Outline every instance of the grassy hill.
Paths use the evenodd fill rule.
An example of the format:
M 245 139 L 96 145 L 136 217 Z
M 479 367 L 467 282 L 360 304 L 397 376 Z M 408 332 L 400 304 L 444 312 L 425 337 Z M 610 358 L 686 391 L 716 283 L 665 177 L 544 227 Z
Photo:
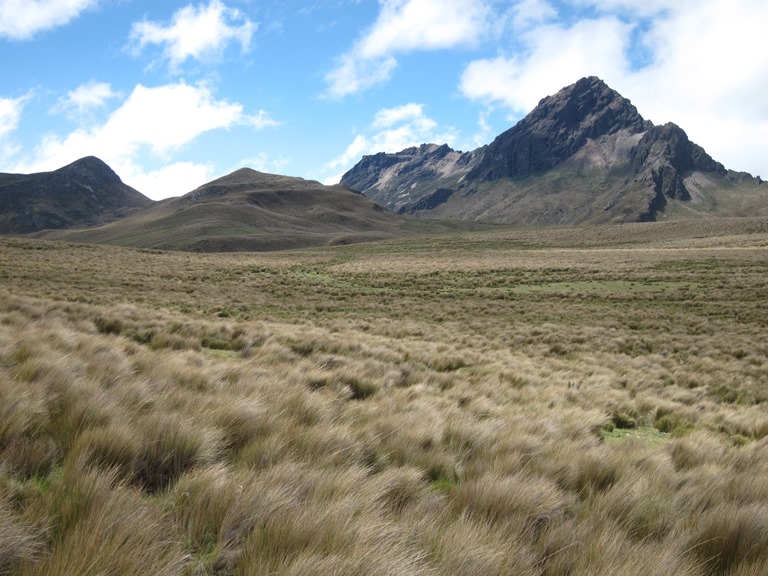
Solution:
M 48 232 L 43 236 L 49 238 L 137 247 L 207 252 L 286 249 L 317 245 L 339 244 L 386 238 L 395 235 L 400 227 L 396 218 L 363 196 L 339 185 L 329 187 L 299 178 L 267 174 L 248 169 L 243 169 L 211 182 L 181 197 L 162 201 L 128 217 L 101 227 L 92 229 Z
M 278 252 L 197 254 L 0 237 L 0 574 L 47 575 L 157 574 L 162 576 L 243 575 L 621 575 L 754 576 L 763 573 L 768 545 L 768 345 L 764 339 L 768 317 L 768 220 L 756 218 L 633 225 L 519 230 L 501 229 Z

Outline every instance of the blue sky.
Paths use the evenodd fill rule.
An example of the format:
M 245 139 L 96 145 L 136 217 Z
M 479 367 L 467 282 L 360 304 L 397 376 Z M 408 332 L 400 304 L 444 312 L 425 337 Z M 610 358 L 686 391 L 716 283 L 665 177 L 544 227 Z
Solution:
M 275 2 L 260 0 L 0 0 L 0 171 L 25 173 L 55 169 L 89 154 L 102 158 L 129 184 L 154 199 L 184 194 L 197 186 L 243 166 L 332 183 L 365 154 L 396 151 L 425 142 L 445 143 L 465 151 L 487 143 L 530 111 L 541 98 L 587 75 L 597 75 L 635 104 L 642 115 L 658 124 L 673 120 L 717 160 L 734 169 L 768 177 L 768 3 L 764 0 L 332 0 Z

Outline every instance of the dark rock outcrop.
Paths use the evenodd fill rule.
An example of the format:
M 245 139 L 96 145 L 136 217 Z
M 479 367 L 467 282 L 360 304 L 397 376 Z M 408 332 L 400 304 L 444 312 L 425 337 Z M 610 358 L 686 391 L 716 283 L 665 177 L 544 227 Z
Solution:
M 638 144 L 631 153 L 631 170 L 634 178 L 652 187 L 655 193 L 671 199 L 690 200 L 691 196 L 684 183 L 685 176 L 695 170 L 723 175 L 727 172 L 722 164 L 715 161 L 699 146 L 691 142 L 684 131 L 672 122 L 661 126 L 653 126 L 647 130 Z
M 426 144 L 396 153 L 367 156 L 341 178 L 343 183 L 360 191 L 391 210 L 408 214 L 529 224 L 575 224 L 585 222 L 655 220 L 671 201 L 691 203 L 692 193 L 685 181 L 695 173 L 709 176 L 693 185 L 698 194 L 706 187 L 735 185 L 747 188 L 755 205 L 762 206 L 761 178 L 726 170 L 672 122 L 658 127 L 642 117 L 632 103 L 596 77 L 587 77 L 541 100 L 534 110 L 487 146 L 463 154 L 444 145 Z M 708 201 L 707 215 L 721 205 L 710 195 L 697 194 L 699 201 Z
M 544 172 L 556 166 L 576 153 L 588 140 L 615 133 L 625 128 L 634 133 L 643 131 L 649 126 L 632 104 L 598 78 L 590 77 L 582 79 L 554 95 L 542 99 L 534 110 L 512 128 L 498 136 L 487 148 L 481 161 L 467 176 L 468 180 L 478 179 L 486 181 L 509 177 L 517 177 Z
M 454 194 L 455 190 L 444 188 L 438 188 L 435 192 L 423 197 L 414 204 L 410 205 L 407 204 L 403 206 L 398 210 L 398 214 L 411 214 L 423 210 L 431 210 L 444 203 Z

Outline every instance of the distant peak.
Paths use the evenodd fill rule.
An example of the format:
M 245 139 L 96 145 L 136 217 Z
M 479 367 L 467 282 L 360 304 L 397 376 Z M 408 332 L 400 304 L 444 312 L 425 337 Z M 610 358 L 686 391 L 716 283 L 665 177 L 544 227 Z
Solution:
M 89 169 L 95 169 L 100 170 L 107 169 L 111 170 L 111 168 L 102 160 L 95 156 L 86 156 L 62 168 L 64 169 L 71 168 L 75 167 Z
M 94 156 L 87 156 L 55 171 L 69 174 L 87 182 L 93 182 L 97 183 L 112 182 L 122 183 L 120 177 L 114 172 L 110 166 L 100 159 Z

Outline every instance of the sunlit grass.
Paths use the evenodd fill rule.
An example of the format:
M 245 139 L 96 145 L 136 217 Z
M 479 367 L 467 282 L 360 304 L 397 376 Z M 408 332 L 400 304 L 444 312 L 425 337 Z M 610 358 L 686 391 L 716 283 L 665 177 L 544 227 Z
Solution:
M 744 235 L 731 228 L 718 234 L 672 234 L 668 226 L 511 232 L 501 230 L 460 236 L 281 253 L 196 255 L 8 239 L 0 240 L 0 574 L 446 574 L 687 574 L 693 576 L 762 574 L 768 542 L 768 341 L 768 237 L 752 220 Z

